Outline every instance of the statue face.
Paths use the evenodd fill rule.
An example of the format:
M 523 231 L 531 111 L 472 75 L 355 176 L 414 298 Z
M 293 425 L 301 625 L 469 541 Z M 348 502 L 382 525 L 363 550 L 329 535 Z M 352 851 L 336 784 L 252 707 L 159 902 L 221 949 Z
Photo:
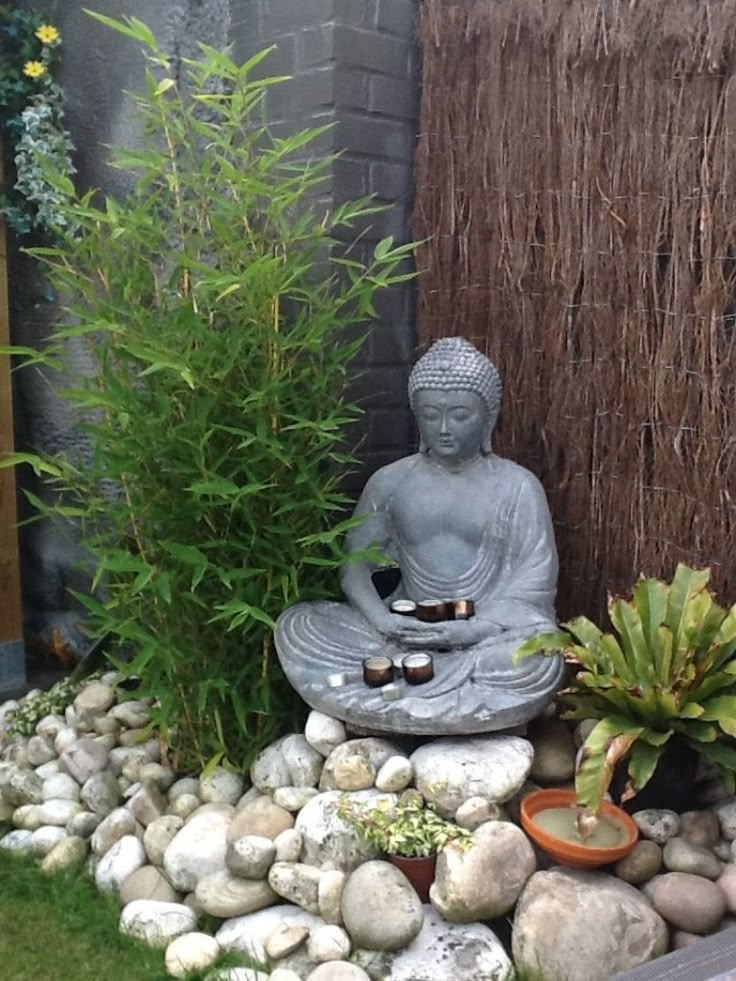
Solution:
M 445 391 L 433 389 L 417 391 L 414 400 L 414 410 L 422 440 L 431 456 L 450 465 L 465 462 L 479 455 L 485 431 L 488 424 L 484 403 L 476 393 L 465 391 Z

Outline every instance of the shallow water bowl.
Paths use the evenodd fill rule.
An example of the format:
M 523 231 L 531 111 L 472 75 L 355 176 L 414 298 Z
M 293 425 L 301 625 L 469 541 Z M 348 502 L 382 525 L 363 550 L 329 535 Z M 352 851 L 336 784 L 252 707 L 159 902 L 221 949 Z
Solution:
M 631 852 L 638 838 L 638 827 L 627 813 L 609 802 L 603 802 L 600 814 L 620 829 L 622 840 L 617 844 L 605 847 L 582 844 L 552 834 L 534 821 L 534 817 L 546 810 L 564 808 L 576 809 L 576 796 L 574 791 L 551 789 L 535 791 L 521 801 L 521 823 L 526 834 L 557 863 L 574 868 L 593 868 L 616 862 Z

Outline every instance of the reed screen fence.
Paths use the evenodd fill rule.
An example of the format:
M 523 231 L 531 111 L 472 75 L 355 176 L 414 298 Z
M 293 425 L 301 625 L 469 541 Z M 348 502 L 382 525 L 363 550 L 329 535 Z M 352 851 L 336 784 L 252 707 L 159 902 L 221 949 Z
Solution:
M 418 22 L 424 74 L 413 234 L 426 241 L 419 250 L 419 340 L 462 333 L 493 359 L 504 377 L 505 396 L 495 449 L 535 471 L 545 486 L 553 513 L 561 562 L 559 614 L 601 615 L 607 591 L 626 591 L 640 573 L 670 578 L 678 561 L 712 566 L 714 583 L 724 603 L 736 599 L 736 0 L 421 0 Z

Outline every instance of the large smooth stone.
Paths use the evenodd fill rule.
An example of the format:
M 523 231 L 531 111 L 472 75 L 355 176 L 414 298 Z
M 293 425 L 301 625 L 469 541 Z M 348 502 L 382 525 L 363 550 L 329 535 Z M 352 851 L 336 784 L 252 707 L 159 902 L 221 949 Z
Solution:
M 654 842 L 647 840 L 639 840 L 629 854 L 617 862 L 614 868 L 615 875 L 633 885 L 640 885 L 646 882 L 658 874 L 662 866 L 662 848 Z
M 261 836 L 249 835 L 231 842 L 228 846 L 226 857 L 227 868 L 234 874 L 247 879 L 262 879 L 266 877 L 271 866 L 276 858 L 276 845 L 271 839 Z
M 430 900 L 443 918 L 451 922 L 464 923 L 491 919 L 505 914 L 514 906 L 525 884 L 536 869 L 536 859 L 530 842 L 519 828 L 507 822 L 483 823 L 473 834 L 473 846 L 467 850 L 452 844 L 442 849 L 438 857 L 434 884 L 430 887 Z M 490 868 L 494 874 L 487 874 Z
M 234 876 L 224 869 L 220 869 L 201 878 L 197 884 L 195 892 L 196 902 L 204 912 L 222 919 L 228 919 L 254 912 L 277 903 L 279 898 L 266 881 L 242 879 Z
M 302 836 L 302 862 L 324 869 L 339 869 L 345 872 L 350 872 L 364 862 L 378 857 L 380 851 L 360 837 L 355 827 L 338 816 L 337 811 L 343 795 L 340 791 L 331 791 L 317 796 L 304 807 L 297 817 L 295 826 Z M 396 796 L 371 790 L 366 790 L 344 795 L 359 807 L 372 808 L 381 800 L 396 803 Z
M 295 818 L 288 811 L 272 802 L 269 798 L 264 796 L 248 802 L 237 810 L 228 833 L 228 842 L 231 843 L 240 838 L 248 836 L 259 836 L 274 839 L 283 831 L 293 827 Z
M 136 824 L 134 816 L 125 808 L 117 808 L 104 818 L 94 831 L 91 838 L 91 848 L 95 855 L 102 856 L 119 840 L 126 835 L 134 835 L 136 830 Z
M 383 765 L 391 758 L 402 755 L 392 743 L 383 739 L 372 737 L 352 739 L 337 746 L 326 759 L 319 783 L 320 791 L 368 789 Z M 346 781 L 348 773 L 352 771 L 357 772 L 361 763 L 365 774 L 371 774 L 371 782 L 360 786 L 349 786 Z
M 115 693 L 112 686 L 95 681 L 89 684 L 78 693 L 73 702 L 75 712 L 84 723 L 89 723 L 95 718 L 107 712 L 115 702 Z
M 714 809 L 720 823 L 721 834 L 723 838 L 729 841 L 736 840 L 736 799 L 732 797 L 718 804 Z
M 243 793 L 244 787 L 243 777 L 218 766 L 209 774 L 200 776 L 199 785 L 199 795 L 202 801 L 208 803 L 221 803 L 235 805 Z
M 84 839 L 74 836 L 69 836 L 59 841 L 55 847 L 45 856 L 40 865 L 41 871 L 48 873 L 54 873 L 81 865 L 87 856 L 88 844 Z
M 269 884 L 276 894 L 282 898 L 297 905 L 314 914 L 319 914 L 318 890 L 321 874 L 320 870 L 310 865 L 299 863 L 278 862 L 271 866 L 268 875 Z
M 280 749 L 288 770 L 292 785 L 296 787 L 317 787 L 324 763 L 324 759 L 321 753 L 309 744 L 305 736 L 301 734 L 294 734 L 286 737 L 281 744 Z
M 515 795 L 525 782 L 533 762 L 533 749 L 528 741 L 517 736 L 496 735 L 481 737 L 458 737 L 437 739 L 418 748 L 411 757 L 415 775 L 415 784 L 427 801 L 432 802 L 443 817 L 452 818 L 463 801 L 479 795 L 494 803 L 503 803 Z
M 60 755 L 59 760 L 62 769 L 72 777 L 82 786 L 92 775 L 105 769 L 108 761 L 108 751 L 93 739 L 83 738 L 73 743 L 69 748 Z
M 663 862 L 666 869 L 671 872 L 680 872 L 693 874 L 714 880 L 719 878 L 723 869 L 723 865 L 710 850 L 693 844 L 681 837 L 676 837 L 668 840 L 664 847 L 663 854 Z
M 636 812 L 631 816 L 639 828 L 642 836 L 647 839 L 652 841 L 663 847 L 669 839 L 678 836 L 680 829 L 680 819 L 676 812 L 668 809 L 647 808 Z
M 371 981 L 370 976 L 358 965 L 343 961 L 332 961 L 325 963 L 321 963 L 307 976 L 306 981 Z M 271 981 L 278 981 L 274 972 L 271 977 Z
M 268 908 L 251 914 L 228 920 L 221 926 L 216 935 L 217 940 L 223 950 L 235 951 L 248 955 L 254 962 L 265 963 L 267 959 L 265 944 L 271 934 L 283 924 L 290 925 L 303 925 L 311 929 L 323 925 L 323 920 L 296 906 L 285 904 Z
M 530 723 L 528 733 L 534 752 L 534 758 L 530 774 L 532 780 L 547 783 L 559 783 L 571 779 L 574 773 L 576 752 L 571 730 L 562 720 L 541 718 Z
M 616 973 L 625 971 L 665 953 L 667 949 L 668 933 L 665 922 L 633 886 L 603 873 L 556 868 L 546 872 L 537 872 L 530 879 L 519 900 L 515 914 L 512 941 L 514 962 L 518 968 L 550 978 L 564 978 L 568 981 L 606 981 Z
M 166 814 L 154 820 L 146 827 L 143 838 L 143 842 L 148 858 L 153 865 L 159 866 L 163 865 L 163 858 L 166 850 L 182 827 L 184 823 L 183 819 L 170 814 Z
M 379 978 L 383 981 L 511 981 L 513 970 L 510 960 L 496 936 L 488 927 L 479 923 L 460 925 L 446 923 L 428 904 L 424 909 L 424 922 L 421 930 L 408 947 L 395 953 L 360 950 L 354 952 L 352 960 L 367 971 L 371 978 Z
M 348 878 L 342 894 L 341 909 L 344 926 L 355 946 L 372 950 L 393 951 L 408 945 L 419 933 L 423 920 L 422 903 L 405 875 L 391 864 L 381 861 L 370 861 L 357 868 Z
M 284 741 L 287 737 L 282 737 L 259 753 L 251 766 L 250 777 L 252 784 L 260 791 L 265 794 L 269 794 L 279 788 L 293 785 L 293 781 L 281 748 Z
M 225 857 L 227 849 L 227 834 L 234 812 L 230 805 L 204 805 L 194 813 L 168 846 L 164 854 L 163 865 L 166 876 L 174 887 L 180 891 L 187 892 L 194 890 L 199 880 L 209 874 L 225 867 Z
M 712 810 L 697 810 L 680 814 L 680 836 L 692 844 L 704 848 L 712 848 L 717 845 L 720 839 L 720 823 L 718 817 Z
M 43 801 L 43 782 L 35 772 L 8 763 L 0 775 L 0 798 L 7 803 L 16 807 L 24 805 L 35 804 L 40 805 Z
M 120 931 L 141 941 L 149 946 L 160 949 L 165 949 L 174 938 L 195 930 L 197 917 L 194 911 L 187 906 L 177 903 L 169 903 L 146 900 L 137 900 L 123 907 L 120 920 Z
M 67 774 L 59 772 L 43 780 L 42 795 L 44 801 L 55 799 L 66 799 L 75 801 L 79 801 L 80 797 L 80 788 L 76 781 Z
M 347 739 L 346 728 L 342 721 L 314 710 L 308 716 L 305 728 L 305 737 L 309 744 L 319 752 L 323 757 L 327 757 L 339 745 Z
M 726 913 L 726 899 L 723 891 L 718 884 L 700 876 L 681 872 L 669 872 L 654 879 L 648 886 L 648 894 L 655 909 L 671 924 L 683 931 L 698 934 L 706 934 L 716 929 Z
M 102 892 L 112 893 L 118 891 L 125 880 L 137 870 L 146 864 L 146 856 L 142 843 L 135 835 L 126 835 L 117 841 L 105 854 L 96 866 L 95 881 L 98 889 Z
M 165 963 L 167 973 L 174 978 L 184 978 L 195 972 L 204 971 L 216 961 L 220 952 L 220 946 L 214 938 L 206 934 L 197 932 L 191 932 L 182 935 L 171 941 L 166 950 Z
M 143 899 L 171 903 L 178 903 L 179 896 L 162 874 L 159 869 L 151 865 L 144 865 L 132 873 L 122 884 L 120 888 L 120 900 L 122 905 L 126 905 L 134 901 Z
M 106 770 L 93 774 L 83 785 L 80 796 L 88 811 L 104 816 L 109 815 L 117 806 L 121 798 L 120 788 L 116 778 L 110 771 Z

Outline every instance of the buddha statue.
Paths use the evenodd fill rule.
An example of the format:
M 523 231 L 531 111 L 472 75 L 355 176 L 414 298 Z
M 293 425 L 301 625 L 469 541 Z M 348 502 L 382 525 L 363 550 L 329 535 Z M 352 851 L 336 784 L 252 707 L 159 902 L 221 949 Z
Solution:
M 348 554 L 376 548 L 397 566 L 401 577 L 393 593 L 382 599 L 374 585 L 375 566 L 366 561 L 346 562 L 340 573 L 346 602 L 299 603 L 282 613 L 274 635 L 279 659 L 290 682 L 310 706 L 359 727 L 380 732 L 451 735 L 490 732 L 517 726 L 541 713 L 561 682 L 563 666 L 559 657 L 533 656 L 513 665 L 512 654 L 530 636 L 556 629 L 554 609 L 558 564 L 551 519 L 543 489 L 533 473 L 492 453 L 491 439 L 501 402 L 501 380 L 493 364 L 465 339 L 455 337 L 438 340 L 415 364 L 409 379 L 409 398 L 421 438 L 418 452 L 378 470 L 367 482 L 354 513 L 364 519 L 347 534 Z M 396 666 L 411 652 L 430 654 L 434 677 L 422 684 L 410 684 L 401 669 L 385 688 L 366 686 L 363 673 L 364 658 L 387 655 Z M 454 601 L 471 600 L 472 617 L 431 622 L 391 610 L 434 607 L 452 610 Z

